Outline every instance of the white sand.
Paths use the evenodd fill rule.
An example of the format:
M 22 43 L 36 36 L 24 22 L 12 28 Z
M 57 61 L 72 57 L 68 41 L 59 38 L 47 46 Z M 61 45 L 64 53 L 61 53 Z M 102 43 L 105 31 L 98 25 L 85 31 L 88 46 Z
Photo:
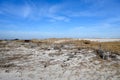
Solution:
M 88 40 L 92 41 L 105 42 L 109 42 L 116 41 L 120 41 L 120 39 L 89 39 L 85 38 L 87 39 L 78 39 L 81 40 Z
M 100 59 L 96 53 L 92 50 L 83 49 L 79 50 L 74 48 L 74 46 L 65 45 L 67 46 L 67 48 L 65 47 L 61 48 L 61 50 L 57 49 L 56 51 L 52 46 L 49 45 L 49 50 L 48 50 L 42 46 L 42 49 L 41 46 L 40 46 L 33 48 L 28 48 L 21 45 L 21 47 L 17 46 L 15 47 L 11 47 L 10 50 L 9 50 L 5 52 L 4 50 L 4 56 L 9 57 L 11 57 L 18 54 L 24 55 L 22 58 L 14 59 L 10 61 L 10 63 L 14 63 L 16 65 L 15 67 L 1 68 L 0 69 L 0 80 L 120 80 L 120 60 L 114 61 L 116 60 L 106 60 Z M 16 43 L 14 44 L 18 45 L 18 43 Z M 1 52 L 2 54 L 2 51 Z

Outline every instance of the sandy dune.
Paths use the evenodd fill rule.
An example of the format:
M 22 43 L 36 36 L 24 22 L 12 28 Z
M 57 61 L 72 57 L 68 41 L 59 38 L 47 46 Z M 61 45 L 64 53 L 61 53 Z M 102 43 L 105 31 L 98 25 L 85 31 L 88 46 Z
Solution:
M 87 39 L 78 39 L 81 40 L 88 40 L 92 41 L 105 42 L 109 42 L 116 41 L 120 41 L 120 39 L 89 39 L 85 38 Z
M 106 55 L 104 57 L 100 57 L 100 56 L 95 50 L 91 49 L 81 49 L 77 48 L 72 44 L 63 44 L 65 45 L 57 44 L 46 44 L 42 43 L 38 44 L 30 42 L 21 42 L 11 41 L 7 41 L 5 42 L 0 47 L 0 80 L 120 80 L 120 55 L 112 54 L 114 55 L 108 55 L 111 53 L 107 52 L 104 52 L 102 53 Z

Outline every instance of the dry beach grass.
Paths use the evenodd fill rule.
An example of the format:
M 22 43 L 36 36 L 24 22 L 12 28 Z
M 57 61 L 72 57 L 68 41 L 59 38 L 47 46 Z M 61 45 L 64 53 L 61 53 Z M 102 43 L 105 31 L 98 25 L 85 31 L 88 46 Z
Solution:
M 102 49 L 106 51 L 108 51 L 119 54 L 120 52 L 120 41 L 116 41 L 108 42 L 110 41 L 106 42 L 100 42 L 96 41 L 84 40 L 80 40 L 68 39 L 70 38 L 66 39 L 62 38 L 64 39 L 48 39 L 42 42 L 50 43 L 54 43 L 56 41 L 61 41 L 59 44 L 64 44 L 62 45 L 67 44 L 73 44 L 77 46 L 77 47 L 84 48 L 89 48 L 98 49 Z M 62 40 L 63 40 L 64 41 L 62 41 Z

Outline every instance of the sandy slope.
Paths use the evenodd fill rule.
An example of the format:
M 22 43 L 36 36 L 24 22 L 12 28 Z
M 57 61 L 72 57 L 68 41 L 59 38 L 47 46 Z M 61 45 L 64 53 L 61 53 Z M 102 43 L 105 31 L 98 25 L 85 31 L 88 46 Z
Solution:
M 117 55 L 117 58 L 110 58 L 106 59 L 106 60 L 99 57 L 99 56 L 94 50 L 90 49 L 78 49 L 73 45 L 65 44 L 67 45 L 58 45 L 59 47 L 58 49 L 57 45 L 49 44 L 50 45 L 42 44 L 38 45 L 40 46 L 36 46 L 36 44 L 30 43 L 11 42 L 7 42 L 7 45 L 12 45 L 6 47 L 0 48 L 0 58 L 1 62 L 0 73 L 0 80 L 120 80 L 120 55 Z

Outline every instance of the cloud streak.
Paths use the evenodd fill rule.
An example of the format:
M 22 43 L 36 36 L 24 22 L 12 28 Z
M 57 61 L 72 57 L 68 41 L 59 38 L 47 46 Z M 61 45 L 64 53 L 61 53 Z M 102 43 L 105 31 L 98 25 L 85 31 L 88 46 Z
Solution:
M 68 8 L 72 6 L 73 5 L 66 4 L 68 6 L 64 6 L 65 4 L 54 4 L 50 5 L 46 4 L 39 4 L 39 5 L 34 3 L 34 2 L 31 1 L 33 0 L 28 0 L 23 2 L 25 3 L 21 5 L 16 5 L 11 3 L 7 4 L 5 3 L 1 5 L 0 6 L 1 7 L 0 10 L 0 14 L 2 14 L 10 16 L 16 16 L 24 18 L 29 18 L 27 19 L 34 20 L 34 19 L 38 20 L 42 18 L 48 18 L 49 20 L 58 21 L 63 21 L 67 22 L 71 20 L 70 18 L 73 17 L 103 17 L 107 15 L 114 15 L 112 14 L 116 15 L 118 13 L 114 13 L 112 12 L 111 14 L 111 11 L 106 9 L 106 6 L 110 7 L 110 4 L 106 3 L 108 2 L 108 0 L 80 0 L 83 1 L 85 5 L 90 5 L 83 10 L 79 10 L 79 9 L 76 11 L 74 11 Z M 112 3 L 112 5 L 114 5 L 116 4 L 111 2 L 113 1 L 109 1 Z M 66 11 L 64 10 L 69 9 Z M 75 4 L 74 6 L 76 6 Z
M 4 3 L 5 4 L 0 5 L 1 9 L 0 7 L 0 14 L 3 14 L 9 16 L 22 18 L 24 18 L 22 19 L 27 18 L 31 20 L 40 20 L 42 18 L 48 18 L 49 20 L 60 21 L 64 21 L 66 22 L 70 20 L 68 17 L 58 14 L 58 13 L 62 12 L 60 10 L 62 6 L 62 4 L 49 5 L 45 4 L 46 5 L 40 4 L 40 6 L 39 6 L 35 4 L 31 1 L 29 0 L 30 1 L 25 1 L 24 4 L 20 5 L 10 4 L 9 2 L 9 5 Z
M 15 16 L 16 18 L 16 16 L 25 18 L 28 17 L 31 12 L 31 10 L 30 6 L 26 4 L 21 5 L 9 4 L 11 3 L 7 4 L 5 3 L 1 5 L 0 6 L 1 8 L 0 9 L 2 13 L 3 14 L 9 16 Z

